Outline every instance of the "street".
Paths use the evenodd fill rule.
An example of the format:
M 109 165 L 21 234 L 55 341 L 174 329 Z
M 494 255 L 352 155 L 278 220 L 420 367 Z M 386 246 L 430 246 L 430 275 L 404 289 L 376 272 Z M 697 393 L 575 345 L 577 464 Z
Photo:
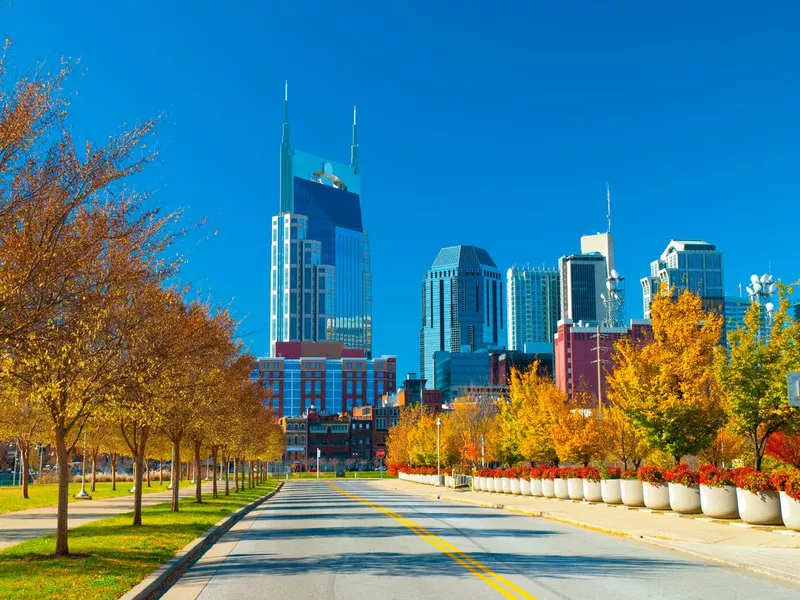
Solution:
M 637 542 L 545 520 L 389 491 L 375 482 L 335 481 L 327 482 L 305 481 L 290 482 L 271 500 L 249 514 L 201 558 L 163 597 L 170 599 L 271 598 L 291 600 L 326 598 L 330 600 L 526 598 L 549 599 L 741 598 L 768 597 L 772 600 L 798 598 L 800 591 L 796 587 Z

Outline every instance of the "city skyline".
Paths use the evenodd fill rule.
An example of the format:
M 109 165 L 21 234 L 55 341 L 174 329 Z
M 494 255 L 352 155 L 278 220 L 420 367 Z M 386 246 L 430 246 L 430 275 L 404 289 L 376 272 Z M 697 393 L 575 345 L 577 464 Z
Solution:
M 88 20 L 82 8 L 54 7 L 46 20 L 26 2 L 0 8 L 3 33 L 14 39 L 11 62 L 20 72 L 40 63 L 52 69 L 60 56 L 80 58 L 80 93 L 69 106 L 75 130 L 98 142 L 123 123 L 165 114 L 157 140 L 161 161 L 135 182 L 169 210 L 184 206 L 189 222 L 209 221 L 175 248 L 189 259 L 182 277 L 204 295 L 232 308 L 246 344 L 258 357 L 269 354 L 268 228 L 279 190 L 279 140 L 285 79 L 293 89 L 292 143 L 347 164 L 353 104 L 359 107 L 360 162 L 365 192 L 364 222 L 369 224 L 374 296 L 373 355 L 397 354 L 399 372 L 418 371 L 419 281 L 436 251 L 445 245 L 470 244 L 485 248 L 502 271 L 514 264 L 555 265 L 559 257 L 574 251 L 579 236 L 607 230 L 606 181 L 611 189 L 617 270 L 628 279 L 627 318 L 642 318 L 639 280 L 670 238 L 711 240 L 725 255 L 725 295 L 735 295 L 752 273 L 770 271 L 787 282 L 800 278 L 792 219 L 771 219 L 770 244 L 748 243 L 760 212 L 790 216 L 800 192 L 795 176 L 800 125 L 793 110 L 800 100 L 800 86 L 795 81 L 800 43 L 791 30 L 791 16 L 728 7 L 723 16 L 710 5 L 664 11 L 654 6 L 632 6 L 622 14 L 588 6 L 579 14 L 566 7 L 526 7 L 502 30 L 484 25 L 493 21 L 490 6 L 456 16 L 441 6 L 426 6 L 427 20 L 395 7 L 366 7 L 352 12 L 327 9 L 311 21 L 304 7 L 243 5 L 239 11 L 184 10 L 145 2 L 137 12 L 96 3 Z M 185 81 L 206 81 L 212 74 L 214 93 L 201 94 Z M 151 43 L 118 44 L 129 38 Z M 377 25 L 391 20 L 391 32 Z

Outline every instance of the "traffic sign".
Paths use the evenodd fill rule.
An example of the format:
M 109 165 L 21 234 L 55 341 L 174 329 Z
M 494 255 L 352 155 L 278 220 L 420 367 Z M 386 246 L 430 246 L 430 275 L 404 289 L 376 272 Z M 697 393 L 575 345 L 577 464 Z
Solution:
M 377 458 L 382 459 L 385 457 L 386 453 L 384 449 L 378 449 L 376 453 Z

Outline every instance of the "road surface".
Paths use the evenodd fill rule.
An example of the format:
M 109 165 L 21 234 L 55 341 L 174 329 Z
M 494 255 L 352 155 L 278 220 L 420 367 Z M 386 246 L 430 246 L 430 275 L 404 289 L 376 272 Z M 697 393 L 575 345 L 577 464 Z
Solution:
M 482 600 L 491 598 L 558 599 L 605 599 L 766 598 L 776 600 L 800 598 L 799 588 L 630 540 L 536 518 L 390 491 L 373 483 L 341 480 L 329 482 L 300 481 L 288 483 L 275 497 L 240 521 L 163 596 L 169 600 L 208 600 L 272 598 L 283 600 L 377 600 L 381 599 Z

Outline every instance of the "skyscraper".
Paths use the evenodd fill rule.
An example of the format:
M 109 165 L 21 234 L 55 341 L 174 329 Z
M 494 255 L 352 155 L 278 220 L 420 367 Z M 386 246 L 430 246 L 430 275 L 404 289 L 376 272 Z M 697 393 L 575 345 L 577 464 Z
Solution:
M 602 321 L 604 317 L 604 307 L 601 295 L 605 290 L 608 270 L 605 257 L 598 252 L 572 255 L 559 258 L 559 267 L 561 282 L 561 318 L 571 320 L 575 322 L 595 322 Z
M 644 318 L 650 319 L 650 304 L 660 288 L 667 289 L 673 288 L 676 294 L 688 290 L 701 297 L 704 310 L 714 310 L 724 314 L 723 272 L 722 254 L 714 245 L 700 240 L 671 240 L 659 259 L 650 263 L 650 276 L 642 278 Z
M 558 269 L 521 267 L 512 266 L 507 272 L 508 350 L 525 351 L 525 344 L 553 343 L 553 337 L 557 330 L 557 323 L 561 316 L 560 275 Z
M 610 275 L 611 270 L 615 269 L 615 256 L 613 235 L 609 232 L 590 235 L 581 236 L 581 254 L 599 253 L 606 259 L 607 275 Z
M 420 371 L 422 379 L 427 379 L 428 388 L 434 387 L 434 351 L 462 352 L 470 352 L 480 349 L 505 347 L 506 341 L 502 276 L 486 250 L 472 246 L 455 246 L 441 249 L 424 278 L 422 288 L 422 327 L 420 331 Z
M 369 358 L 372 351 L 372 305 L 370 263 L 367 234 L 363 227 L 360 202 L 360 179 L 355 108 L 353 116 L 351 158 L 349 166 L 293 149 L 290 138 L 287 84 L 280 156 L 280 212 L 272 220 L 271 236 L 270 311 L 270 353 L 274 356 L 275 343 L 289 341 L 336 341 L 344 343 L 347 348 L 362 349 Z

